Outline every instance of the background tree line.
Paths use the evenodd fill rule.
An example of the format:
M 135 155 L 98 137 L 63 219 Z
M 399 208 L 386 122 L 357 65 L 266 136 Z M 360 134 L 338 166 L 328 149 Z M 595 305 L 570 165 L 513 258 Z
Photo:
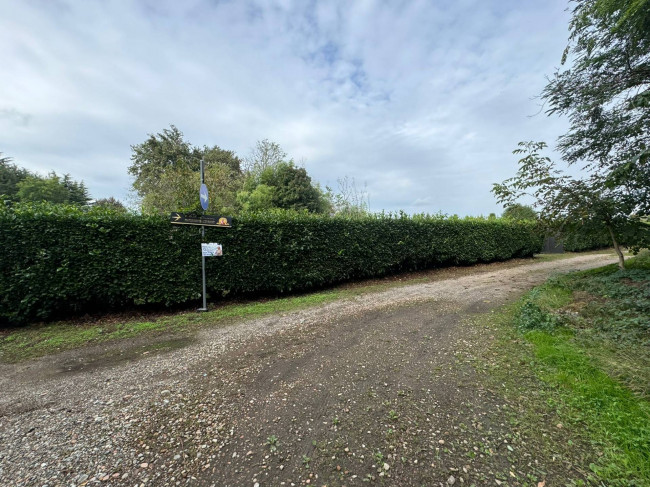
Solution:
M 78 205 L 86 205 L 90 200 L 89 193 L 83 182 L 75 181 L 68 173 L 61 176 L 52 171 L 46 176 L 40 176 L 14 164 L 10 157 L 3 157 L 0 152 L 0 198 L 15 202 L 27 202 L 46 201 L 54 203 L 66 203 Z
M 145 142 L 132 146 L 131 165 L 128 172 L 134 177 L 133 187 L 139 198 L 142 212 L 146 214 L 164 214 L 174 211 L 201 211 L 198 193 L 200 181 L 200 160 L 204 161 L 205 181 L 210 197 L 210 212 L 226 214 L 238 214 L 242 212 L 257 212 L 272 209 L 282 209 L 324 214 L 340 213 L 351 214 L 363 214 L 369 211 L 362 192 L 347 178 L 339 180 L 340 191 L 336 195 L 331 188 L 323 189 L 311 179 L 304 167 L 299 167 L 277 143 L 265 139 L 257 142 L 248 156 L 242 159 L 233 152 L 216 146 L 193 146 L 176 126 L 172 125 L 159 133 L 150 135 Z
M 368 213 L 367 192 L 359 189 L 353 179 L 347 177 L 338 179 L 339 191 L 335 193 L 329 186 L 324 190 L 312 180 L 304 167 L 299 167 L 277 143 L 265 139 L 257 142 L 248 156 L 242 159 L 232 151 L 215 146 L 193 146 L 176 126 L 172 125 L 156 134 L 150 134 L 144 142 L 131 146 L 131 164 L 127 170 L 133 178 L 132 189 L 137 196 L 140 213 L 147 215 L 164 215 L 173 211 L 192 212 L 201 210 L 198 194 L 200 182 L 200 161 L 204 160 L 205 182 L 209 190 L 211 212 L 229 215 L 275 209 L 293 210 L 321 214 L 363 215 Z M 124 205 L 113 197 L 92 201 L 84 183 L 73 180 L 69 174 L 60 176 L 53 172 L 44 177 L 17 166 L 9 157 L 0 157 L 0 194 L 3 200 L 11 202 L 27 202 L 44 201 L 56 204 L 61 203 L 100 206 L 126 211 Z

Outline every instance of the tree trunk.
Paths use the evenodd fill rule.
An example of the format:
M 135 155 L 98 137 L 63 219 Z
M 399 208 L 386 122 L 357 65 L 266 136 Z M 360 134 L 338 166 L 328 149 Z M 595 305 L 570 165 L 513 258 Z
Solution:
M 618 258 L 618 265 L 621 270 L 625 270 L 624 260 L 624 256 L 614 234 L 612 227 L 609 224 L 607 227 L 609 231 L 616 254 L 617 252 Z

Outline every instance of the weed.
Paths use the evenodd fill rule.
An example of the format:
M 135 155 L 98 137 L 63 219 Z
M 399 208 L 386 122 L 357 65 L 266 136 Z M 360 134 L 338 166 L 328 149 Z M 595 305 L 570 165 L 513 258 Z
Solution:
M 399 418 L 399 414 L 395 411 L 394 410 L 390 410 L 388 414 L 389 419 L 394 420 L 394 421 L 398 419 Z
M 278 436 L 272 435 L 267 438 L 267 440 L 266 445 L 270 447 L 269 448 L 270 452 L 274 452 L 277 451 L 277 448 L 279 444 Z
M 305 467 L 305 468 L 309 468 L 311 460 L 312 460 L 309 456 L 305 455 L 303 455 L 302 458 L 302 462 Z

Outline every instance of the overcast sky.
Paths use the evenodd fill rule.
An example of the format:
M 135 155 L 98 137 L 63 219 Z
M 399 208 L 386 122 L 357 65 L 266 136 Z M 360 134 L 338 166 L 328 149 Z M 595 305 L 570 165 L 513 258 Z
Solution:
M 0 0 L 0 151 L 22 166 L 44 174 L 51 170 L 84 180 L 93 197 L 127 198 L 132 180 L 127 173 L 131 147 L 174 123 L 194 145 L 218 145 L 245 157 L 257 140 L 267 138 L 280 144 L 319 183 L 336 187 L 336 179 L 347 175 L 368 188 L 371 209 L 470 215 L 502 213 L 490 191 L 491 185 L 514 174 L 517 159 L 511 153 L 519 140 L 546 140 L 551 146 L 568 125 L 564 120 L 545 117 L 536 98 L 559 62 L 568 37 L 567 0 L 342 1 L 182 1 Z

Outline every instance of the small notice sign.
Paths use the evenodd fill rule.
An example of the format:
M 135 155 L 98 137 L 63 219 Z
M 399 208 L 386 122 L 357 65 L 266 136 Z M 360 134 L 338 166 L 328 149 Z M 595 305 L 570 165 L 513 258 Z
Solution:
M 202 256 L 207 257 L 222 256 L 223 254 L 222 245 L 217 243 L 201 243 L 202 252 Z

